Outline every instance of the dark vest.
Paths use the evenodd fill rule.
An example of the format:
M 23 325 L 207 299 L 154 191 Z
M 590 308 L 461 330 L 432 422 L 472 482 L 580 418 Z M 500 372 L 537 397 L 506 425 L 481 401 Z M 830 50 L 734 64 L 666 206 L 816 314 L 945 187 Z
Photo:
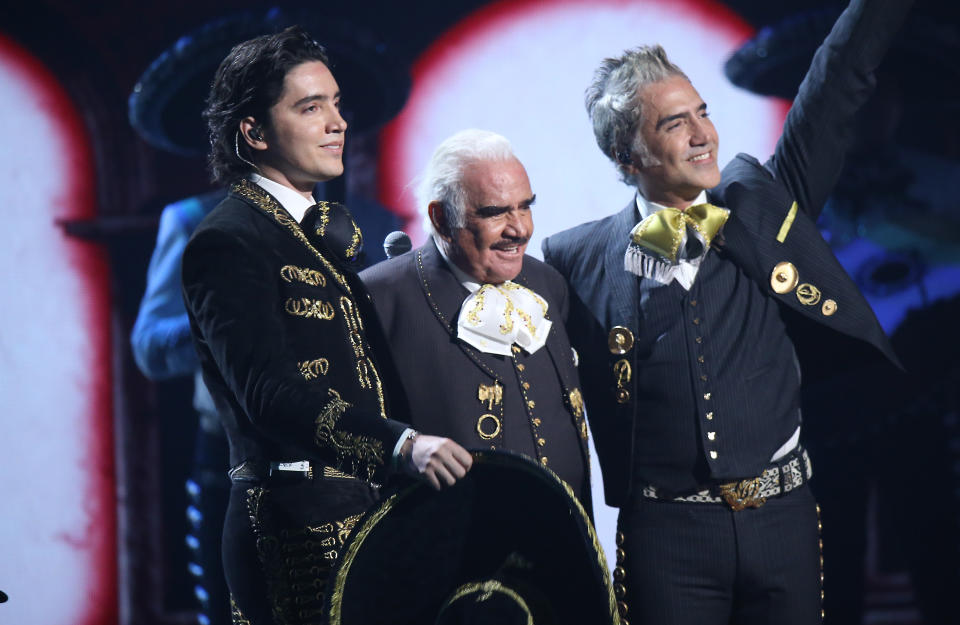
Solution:
M 695 490 L 708 483 L 757 476 L 769 464 L 772 454 L 790 438 L 800 421 L 799 400 L 800 382 L 794 349 L 787 336 L 777 304 L 720 252 L 711 249 L 701 264 L 695 281 L 689 292 L 675 282 L 665 286 L 644 278 L 641 282 L 639 335 L 635 347 L 637 403 L 633 470 L 635 487 L 650 484 L 677 493 Z
M 450 431 L 443 433 L 471 447 L 501 448 L 524 454 L 548 466 L 572 487 L 577 494 L 585 493 L 585 477 L 578 433 L 563 400 L 565 393 L 548 349 L 544 347 L 531 355 L 515 347 L 512 357 L 486 355 L 484 362 L 503 384 L 503 396 L 501 405 L 478 403 L 480 409 L 497 417 L 502 424 L 501 433 L 493 439 L 480 439 L 475 421 L 450 424 Z M 482 425 L 488 434 L 493 432 L 493 421 L 489 420 Z

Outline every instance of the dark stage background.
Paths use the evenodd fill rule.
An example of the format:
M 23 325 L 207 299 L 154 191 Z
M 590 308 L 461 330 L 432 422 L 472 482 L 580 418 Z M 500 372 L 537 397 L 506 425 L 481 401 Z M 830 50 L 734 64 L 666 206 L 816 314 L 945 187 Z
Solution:
M 190 473 L 197 428 L 190 378 L 151 382 L 136 369 L 129 343 L 162 208 L 171 202 L 211 190 L 202 158 L 190 153 L 201 127 L 192 105 L 210 77 L 199 70 L 208 39 L 248 38 L 251 28 L 304 20 L 318 39 L 331 47 L 350 125 L 345 178 L 319 191 L 330 198 L 347 199 L 367 237 L 366 262 L 380 261 L 382 236 L 400 226 L 421 237 L 406 185 L 423 164 L 424 151 L 459 127 L 487 125 L 515 140 L 538 194 L 538 230 L 538 239 L 575 223 L 609 214 L 630 197 L 591 142 L 579 98 L 589 78 L 555 60 L 582 34 L 524 26 L 530 90 L 505 70 L 502 85 L 478 72 L 476 93 L 452 97 L 441 118 L 426 101 L 448 96 L 432 71 L 446 62 L 489 55 L 497 33 L 547 7 L 588 11 L 590 2 L 369 2 L 304 4 L 206 0 L 133 3 L 36 0 L 3 7 L 0 16 L 0 135 L 7 134 L 0 165 L 6 223 L 0 238 L 0 310 L 5 311 L 0 336 L 0 475 L 8 504 L 0 505 L 0 588 L 10 599 L 0 604 L 0 624 L 164 625 L 196 622 L 195 580 L 190 576 L 185 481 Z M 844 372 L 819 385 L 806 410 L 805 434 L 818 466 L 814 487 L 823 506 L 828 623 L 960 623 L 953 595 L 960 584 L 960 368 L 955 357 L 960 346 L 960 202 L 954 186 L 960 178 L 960 6 L 955 0 L 921 0 L 882 73 L 877 95 L 859 120 L 857 146 L 821 225 L 847 269 L 864 289 L 909 371 L 904 377 L 869 369 Z M 689 19 L 689 40 L 716 29 L 730 45 L 690 76 L 712 74 L 763 116 L 754 139 L 736 128 L 721 137 L 752 152 L 769 149 L 807 61 L 842 2 L 744 0 L 604 1 L 607 11 L 641 12 L 647 7 Z M 532 111 L 575 106 L 581 116 L 526 135 L 508 125 L 528 120 Z M 553 182 L 550 153 L 564 142 L 575 147 L 568 190 Z M 55 138 L 48 153 L 32 149 L 41 133 L 30 130 L 38 115 Z M 612 542 L 612 511 L 599 506 L 598 529 L 605 544 Z M 472 114 L 473 106 L 516 112 L 513 123 Z M 744 109 L 712 100 L 715 119 L 732 118 Z M 602 186 L 615 200 L 578 196 L 577 187 Z M 573 98 L 551 102 L 550 85 L 571 85 Z M 130 123 L 129 97 L 139 96 L 140 134 Z M 655 23 L 631 44 L 659 41 Z M 476 31 L 488 47 L 469 48 Z M 602 52 L 611 56 L 632 43 L 617 44 Z M 582 60 L 593 68 L 603 55 Z

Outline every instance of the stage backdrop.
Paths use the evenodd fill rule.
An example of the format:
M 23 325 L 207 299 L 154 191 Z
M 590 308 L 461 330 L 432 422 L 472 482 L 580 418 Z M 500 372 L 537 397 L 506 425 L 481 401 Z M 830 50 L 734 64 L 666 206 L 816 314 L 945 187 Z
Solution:
M 114 483 L 110 378 L 108 269 L 101 249 L 67 238 L 55 220 L 87 218 L 95 215 L 92 160 L 83 124 L 64 90 L 41 63 L 0 34 L 0 134 L 5 148 L 0 151 L 0 205 L 4 219 L 0 234 L 0 454 L 0 589 L 10 598 L 0 605 L 0 623 L 48 625 L 109 625 L 116 622 L 116 500 Z

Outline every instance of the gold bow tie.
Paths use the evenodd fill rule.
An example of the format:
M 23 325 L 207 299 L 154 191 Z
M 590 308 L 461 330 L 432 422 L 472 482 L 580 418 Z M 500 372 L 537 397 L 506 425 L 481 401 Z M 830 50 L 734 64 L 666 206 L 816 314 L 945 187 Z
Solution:
M 677 254 L 687 235 L 687 226 L 691 227 L 696 237 L 706 249 L 728 219 L 729 210 L 705 203 L 692 206 L 683 211 L 673 208 L 664 208 L 644 219 L 631 230 L 630 237 L 630 247 L 637 246 L 640 252 L 665 261 L 672 265 L 677 264 Z

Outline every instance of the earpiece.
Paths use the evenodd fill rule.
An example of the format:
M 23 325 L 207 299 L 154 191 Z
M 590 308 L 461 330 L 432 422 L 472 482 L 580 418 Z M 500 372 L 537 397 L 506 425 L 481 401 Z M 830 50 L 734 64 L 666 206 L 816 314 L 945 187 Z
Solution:
M 263 141 L 263 136 L 259 128 L 253 128 L 249 131 L 250 137 L 257 141 Z
M 631 152 L 628 150 L 620 150 L 616 152 L 616 157 L 619 162 L 624 165 L 633 165 Z

